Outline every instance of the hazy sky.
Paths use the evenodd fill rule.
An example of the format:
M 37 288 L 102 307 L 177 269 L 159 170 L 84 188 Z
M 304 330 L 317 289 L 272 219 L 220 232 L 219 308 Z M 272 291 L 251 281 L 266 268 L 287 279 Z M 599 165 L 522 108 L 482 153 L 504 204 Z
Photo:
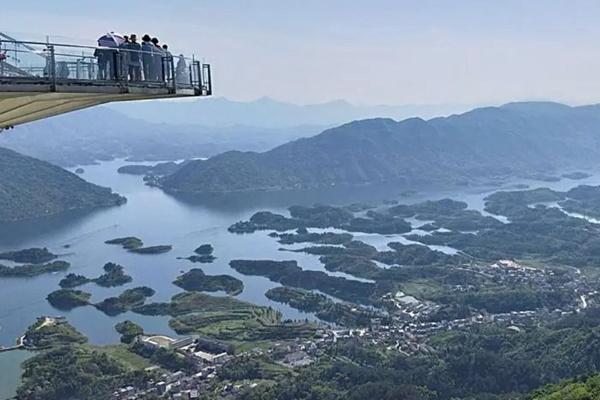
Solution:
M 149 33 L 165 40 L 172 48 L 195 53 L 213 64 L 216 94 L 245 101 L 264 96 L 297 103 L 310 103 L 341 99 L 362 104 L 484 104 L 530 99 L 546 99 L 575 103 L 600 102 L 600 1 L 556 0 L 417 0 L 413 1 L 391 0 L 214 0 L 112 1 L 61 0 L 41 1 L 20 0 L 1 7 L 1 30 L 29 37 L 44 34 L 73 38 L 94 39 L 98 33 L 107 31 Z

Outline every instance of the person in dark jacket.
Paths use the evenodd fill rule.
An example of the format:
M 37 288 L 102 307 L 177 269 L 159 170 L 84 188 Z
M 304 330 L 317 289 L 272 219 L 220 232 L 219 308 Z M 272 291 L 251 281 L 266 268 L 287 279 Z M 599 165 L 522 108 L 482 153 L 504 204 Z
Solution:
M 154 80 L 159 81 L 163 81 L 163 70 L 162 59 L 164 54 L 163 50 L 159 44 L 159 40 L 155 37 L 151 39 L 154 46 L 153 62 L 154 68 Z
M 144 80 L 154 80 L 155 71 L 154 70 L 153 60 L 154 46 L 151 42 L 151 37 L 146 33 L 142 38 L 142 42 L 141 47 L 143 52 L 142 55 L 142 60 L 144 76 Z
M 130 42 L 127 35 L 123 36 L 124 40 L 119 46 L 120 66 L 119 71 L 121 79 L 128 80 L 129 70 L 129 55 L 127 49 Z
M 163 57 L 165 57 L 168 63 L 168 66 L 165 62 L 165 78 L 170 81 L 173 77 L 174 72 L 173 61 L 173 57 L 169 50 L 168 49 L 168 45 L 163 43 L 162 47 L 163 53 Z
M 162 48 L 164 52 L 164 56 L 167 57 L 172 57 L 172 55 L 168 49 L 168 45 L 163 43 Z
M 109 67 L 111 54 L 110 50 L 103 48 L 96 48 L 93 55 L 97 60 L 98 69 L 98 73 L 97 80 L 107 80 L 109 77 Z
M 141 81 L 141 53 L 142 49 L 141 45 L 137 42 L 137 38 L 136 34 L 131 34 L 129 38 L 130 42 L 127 47 L 129 60 L 128 60 L 130 80 L 134 81 Z

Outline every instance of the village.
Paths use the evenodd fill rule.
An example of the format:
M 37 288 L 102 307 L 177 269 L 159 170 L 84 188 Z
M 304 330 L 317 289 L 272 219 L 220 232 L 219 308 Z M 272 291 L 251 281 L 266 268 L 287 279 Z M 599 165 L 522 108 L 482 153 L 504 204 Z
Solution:
M 401 291 L 384 295 L 382 300 L 392 305 L 390 313 L 378 311 L 367 328 L 348 328 L 323 324 L 315 338 L 275 342 L 267 349 L 256 348 L 235 355 L 228 353 L 227 347 L 210 340 L 194 336 L 176 339 L 165 336 L 140 336 L 135 340 L 150 348 L 164 348 L 172 350 L 194 362 L 195 372 L 191 374 L 180 371 L 162 374 L 160 379 L 148 381 L 145 388 L 123 387 L 113 394 L 114 400 L 131 400 L 144 399 L 151 395 L 174 400 L 198 399 L 203 392 L 210 389 L 214 391 L 217 383 L 219 397 L 223 399 L 235 398 L 239 394 L 257 384 L 249 380 L 243 383 L 223 383 L 218 387 L 220 369 L 229 364 L 250 359 L 266 359 L 286 368 L 293 369 L 311 364 L 332 350 L 337 343 L 350 340 L 381 346 L 388 351 L 395 351 L 408 356 L 419 353 L 432 353 L 436 351 L 428 342 L 430 336 L 440 332 L 466 329 L 479 324 L 494 324 L 516 332 L 540 322 L 554 320 L 566 315 L 579 312 L 596 300 L 597 292 L 591 289 L 582 273 L 576 269 L 568 271 L 560 280 L 552 270 L 526 266 L 510 260 L 501 260 L 488 265 L 472 264 L 459 267 L 476 274 L 481 274 L 497 284 L 512 285 L 525 283 L 539 289 L 551 289 L 553 285 L 559 285 L 573 292 L 573 302 L 554 309 L 521 310 L 499 313 L 479 312 L 465 318 L 432 321 L 430 317 L 441 308 L 440 304 L 420 300 Z M 456 286 L 455 291 L 467 291 L 473 288 Z

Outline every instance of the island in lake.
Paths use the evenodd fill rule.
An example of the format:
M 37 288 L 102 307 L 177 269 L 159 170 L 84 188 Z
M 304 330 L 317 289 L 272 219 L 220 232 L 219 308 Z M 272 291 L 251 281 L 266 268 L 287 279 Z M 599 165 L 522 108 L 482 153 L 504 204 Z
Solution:
M 67 270 L 70 266 L 69 262 L 61 261 L 52 261 L 54 262 L 43 264 L 33 264 L 11 267 L 0 265 L 0 277 L 32 277 L 48 273 L 53 273 Z
M 85 306 L 90 304 L 91 294 L 83 291 L 70 289 L 60 289 L 51 293 L 47 297 L 48 302 L 54 307 L 60 310 L 68 311 L 78 307 Z
M 104 274 L 96 278 L 88 278 L 82 275 L 75 274 L 71 273 L 65 276 L 59 283 L 62 288 L 67 289 L 77 287 L 88 283 L 93 282 L 102 287 L 114 287 L 123 285 L 132 281 L 132 277 L 128 275 L 124 272 L 124 266 L 110 262 L 103 265 Z
M 154 290 L 148 287 L 138 287 L 126 290 L 118 296 L 108 298 L 99 303 L 95 304 L 95 307 L 108 315 L 113 316 L 126 312 L 144 304 L 147 298 L 151 297 L 155 294 Z
M 124 249 L 128 250 L 138 248 L 143 246 L 143 241 L 136 237 L 130 236 L 128 237 L 122 237 L 109 240 L 105 241 L 106 244 L 117 245 L 121 245 Z
M 184 258 L 179 257 L 179 259 L 185 259 L 195 263 L 211 263 L 217 258 L 213 256 L 214 247 L 210 244 L 203 244 L 194 250 L 194 255 Z
M 162 245 L 150 246 L 144 247 L 144 242 L 140 238 L 132 236 L 128 237 L 122 237 L 109 240 L 105 241 L 106 244 L 117 245 L 121 245 L 125 249 L 131 252 L 139 254 L 160 254 L 168 252 L 172 250 L 172 245 Z
M 52 253 L 46 248 L 31 248 L 17 251 L 13 251 L 0 253 L 0 259 L 5 260 L 9 260 L 17 263 L 38 264 L 43 264 L 58 258 L 58 256 Z
M 132 277 L 124 273 L 124 266 L 110 262 L 105 264 L 103 268 L 105 273 L 99 277 L 93 280 L 97 285 L 105 287 L 109 287 L 120 286 L 124 284 L 128 283 L 132 281 Z
M 244 286 L 242 281 L 228 275 L 206 275 L 201 269 L 197 268 L 191 270 L 180 276 L 175 280 L 174 284 L 188 291 L 205 291 L 209 292 L 222 291 L 230 295 L 237 295 L 242 292 Z
M 59 283 L 59 286 L 64 289 L 68 289 L 77 287 L 88 283 L 93 280 L 81 275 L 72 273 L 68 273 Z
M 168 252 L 172 250 L 172 246 L 170 245 L 157 245 L 155 246 L 142 247 L 138 248 L 130 249 L 129 252 L 140 254 L 160 254 Z

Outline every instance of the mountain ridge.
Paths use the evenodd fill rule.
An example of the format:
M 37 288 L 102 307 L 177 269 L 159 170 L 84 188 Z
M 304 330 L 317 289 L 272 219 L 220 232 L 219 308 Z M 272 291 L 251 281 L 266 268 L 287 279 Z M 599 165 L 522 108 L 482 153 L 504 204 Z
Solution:
M 172 121 L 184 121 L 188 123 L 216 127 L 241 125 L 255 127 L 277 129 L 308 125 L 326 127 L 332 127 L 351 120 L 370 118 L 381 116 L 400 118 L 416 115 L 431 117 L 464 110 L 465 105 L 356 105 L 340 99 L 322 103 L 301 105 L 279 101 L 265 96 L 253 101 L 236 101 L 221 97 L 189 101 L 176 101 L 146 102 L 112 105 L 110 108 L 131 117 L 155 123 L 162 123 Z
M 351 186 L 397 181 L 408 188 L 427 183 L 444 183 L 466 184 L 478 178 L 488 179 L 500 176 L 547 172 L 561 168 L 573 167 L 582 168 L 593 167 L 600 155 L 600 107 L 574 107 L 548 102 L 526 102 L 474 109 L 466 113 L 429 119 L 413 118 L 397 121 L 387 118 L 377 118 L 350 122 L 324 131 L 316 136 L 294 140 L 263 153 L 243 152 L 227 152 L 203 161 L 194 161 L 175 173 L 160 180 L 158 184 L 168 192 L 207 193 L 325 188 L 338 185 Z

